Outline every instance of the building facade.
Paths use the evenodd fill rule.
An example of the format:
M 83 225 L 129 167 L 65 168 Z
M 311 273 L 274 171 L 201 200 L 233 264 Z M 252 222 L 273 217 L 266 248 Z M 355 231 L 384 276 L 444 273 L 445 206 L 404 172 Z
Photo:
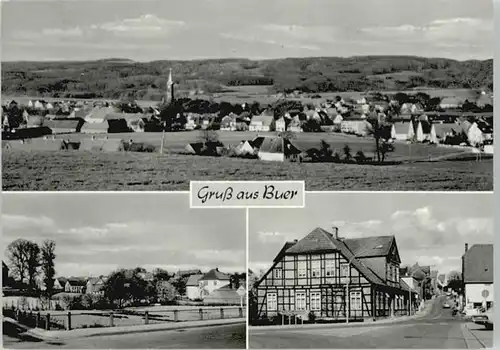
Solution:
M 307 318 L 312 311 L 317 319 L 345 320 L 384 317 L 409 313 L 410 301 L 415 299 L 410 288 L 400 281 L 399 272 L 400 258 L 394 236 L 371 237 L 359 239 L 343 239 L 338 237 L 338 228 L 332 234 L 320 228 L 316 228 L 301 240 L 286 243 L 273 261 L 273 265 L 257 283 L 258 318 L 278 316 L 291 313 Z
M 464 285 L 464 296 L 465 310 L 468 315 L 480 308 L 485 308 L 487 309 L 493 305 L 494 298 L 493 267 L 493 244 L 475 244 L 469 249 L 467 243 L 465 246 L 465 252 L 462 258 L 462 269 Z

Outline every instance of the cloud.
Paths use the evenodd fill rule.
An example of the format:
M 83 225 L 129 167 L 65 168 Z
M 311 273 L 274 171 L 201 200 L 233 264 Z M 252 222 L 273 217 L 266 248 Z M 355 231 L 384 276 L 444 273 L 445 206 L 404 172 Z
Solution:
M 22 230 L 27 229 L 27 230 L 36 228 L 40 229 L 44 229 L 49 228 L 54 226 L 55 224 L 54 220 L 46 216 L 32 216 L 9 214 L 2 214 L 2 224 L 1 224 L 3 232 L 7 231 Z
M 186 23 L 182 21 L 176 21 L 164 19 L 151 14 L 147 14 L 136 18 L 129 18 L 118 21 L 92 25 L 90 29 L 97 30 L 101 30 L 113 33 L 118 36 L 146 37 L 159 36 L 163 36 L 171 34 L 181 28 L 186 27 Z
M 265 243 L 274 242 L 278 242 L 283 244 L 286 239 L 287 234 L 282 232 L 272 231 L 259 231 L 257 234 L 259 240 Z
M 325 44 L 330 44 L 341 39 L 338 28 L 331 26 L 306 26 L 294 25 L 272 24 L 265 24 L 263 25 L 256 25 L 244 27 L 236 29 L 231 32 L 226 32 L 220 33 L 221 38 L 236 40 L 246 42 L 260 43 L 278 46 L 288 49 L 299 49 L 316 51 L 321 50 L 321 46 Z
M 377 39 L 384 40 L 403 41 L 409 43 L 425 43 L 436 46 L 449 47 L 471 46 L 484 47 L 484 44 L 491 41 L 490 45 L 492 48 L 493 30 L 493 20 L 478 18 L 457 17 L 459 18 L 451 18 L 435 20 L 429 23 L 421 25 L 416 25 L 406 24 L 395 26 L 389 26 L 369 27 L 360 29 L 360 32 L 370 37 Z

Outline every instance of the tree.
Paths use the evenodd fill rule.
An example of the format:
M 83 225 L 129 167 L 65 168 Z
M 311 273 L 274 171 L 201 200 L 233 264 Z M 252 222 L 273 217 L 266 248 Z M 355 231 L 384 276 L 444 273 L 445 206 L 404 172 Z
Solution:
M 129 294 L 127 288 L 128 281 L 125 275 L 125 270 L 121 269 L 112 273 L 104 284 L 103 288 L 105 297 L 112 303 L 116 303 L 119 309 L 122 307 L 124 303 L 128 298 Z
M 157 295 L 159 299 L 159 301 L 165 303 L 169 303 L 175 300 L 176 296 L 176 289 L 172 284 L 172 283 L 166 281 L 162 281 L 158 283 L 156 287 L 157 291 Z
M 55 271 L 55 265 L 54 261 L 56 256 L 55 251 L 56 243 L 51 240 L 44 240 L 41 250 L 41 266 L 43 274 L 43 279 L 46 289 L 46 294 L 51 295 L 53 291 Z
M 8 260 L 12 275 L 16 278 L 22 283 L 23 282 L 27 272 L 27 252 L 29 244 L 29 241 L 22 239 L 18 239 L 8 244 L 6 255 Z
M 41 263 L 40 256 L 40 248 L 37 243 L 29 241 L 27 248 L 27 257 L 26 255 L 27 263 L 27 268 L 28 288 L 31 290 L 36 289 L 36 278 L 39 273 L 39 268 Z
M 343 149 L 344 155 L 344 159 L 347 161 L 351 160 L 352 156 L 351 153 L 351 149 L 348 144 L 345 144 L 345 145 Z
M 219 142 L 219 136 L 217 132 L 212 130 L 202 130 L 199 135 L 198 137 L 199 141 L 204 143 L 215 142 Z
M 451 271 L 448 275 L 447 281 L 448 279 L 447 286 L 448 288 L 453 290 L 458 293 L 462 293 L 464 288 L 462 277 L 460 273 L 456 271 Z
M 173 280 L 172 279 L 172 284 L 175 288 L 178 294 L 180 295 L 184 295 L 186 292 L 186 280 L 183 278 L 177 278 Z

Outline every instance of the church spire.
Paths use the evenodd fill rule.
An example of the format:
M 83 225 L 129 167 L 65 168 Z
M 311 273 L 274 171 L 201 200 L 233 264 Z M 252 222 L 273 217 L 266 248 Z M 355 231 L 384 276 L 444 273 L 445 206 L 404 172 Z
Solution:
M 172 70 L 170 67 L 169 71 L 169 75 L 167 83 L 167 93 L 165 97 L 166 102 L 170 102 L 174 101 L 174 83 L 172 77 Z

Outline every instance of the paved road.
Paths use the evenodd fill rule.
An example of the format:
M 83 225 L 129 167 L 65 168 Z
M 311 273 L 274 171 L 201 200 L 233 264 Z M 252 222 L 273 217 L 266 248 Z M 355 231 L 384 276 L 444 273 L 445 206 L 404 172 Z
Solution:
M 441 297 L 436 299 L 427 315 L 421 318 L 390 324 L 377 324 L 370 323 L 348 327 L 323 325 L 311 328 L 273 329 L 262 329 L 254 328 L 250 330 L 249 335 L 250 348 L 363 348 L 430 348 L 434 349 L 445 348 L 461 349 L 468 348 L 492 347 L 493 339 L 493 331 L 486 331 L 481 327 L 465 321 L 459 316 L 452 316 L 452 310 L 442 308 L 445 297 Z M 477 341 L 478 334 L 481 343 Z M 472 333 L 467 327 L 473 329 Z
M 27 341 L 21 341 L 17 338 L 13 336 L 3 335 L 3 347 L 7 349 L 42 349 L 53 348 L 76 349 L 96 348 L 99 349 L 140 349 L 164 349 L 175 348 L 179 349 L 194 348 L 213 348 L 217 349 L 228 348 L 234 349 L 246 347 L 246 328 L 245 324 L 237 325 L 217 326 L 153 332 L 94 337 L 74 339 L 58 343 L 36 342 L 31 340 Z

